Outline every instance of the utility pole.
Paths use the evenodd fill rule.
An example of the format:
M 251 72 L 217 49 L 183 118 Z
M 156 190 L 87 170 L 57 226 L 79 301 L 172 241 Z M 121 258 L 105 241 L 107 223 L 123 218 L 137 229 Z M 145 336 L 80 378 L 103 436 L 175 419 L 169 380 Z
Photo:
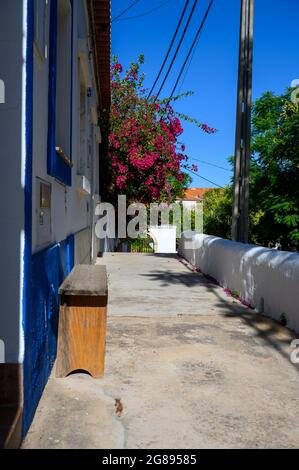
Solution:
M 241 0 L 240 40 L 239 51 L 238 95 L 237 100 L 236 127 L 235 149 L 234 172 L 233 208 L 232 219 L 232 240 L 248 243 L 249 217 L 249 183 L 250 161 L 251 121 L 252 91 L 252 62 L 253 40 L 254 6 L 254 0 Z

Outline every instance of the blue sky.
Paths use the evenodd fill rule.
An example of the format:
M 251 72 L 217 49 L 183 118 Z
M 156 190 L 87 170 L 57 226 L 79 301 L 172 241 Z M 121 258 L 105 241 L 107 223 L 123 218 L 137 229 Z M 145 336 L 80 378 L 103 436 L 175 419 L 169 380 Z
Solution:
M 196 94 L 177 103 L 176 110 L 216 127 L 219 131 L 216 135 L 206 135 L 194 126 L 183 122 L 185 131 L 181 139 L 186 145 L 188 156 L 228 168 L 227 158 L 234 153 L 235 121 L 239 33 L 240 6 L 241 0 L 215 0 L 202 32 L 192 62 L 180 91 L 192 91 Z M 290 84 L 292 80 L 299 77 L 299 32 L 298 28 L 299 8 L 299 0 L 255 0 L 254 60 L 253 65 L 253 98 L 257 98 L 267 89 L 281 94 Z M 112 53 L 118 55 L 121 63 L 126 66 L 142 52 L 145 56 L 144 71 L 146 75 L 145 87 L 151 88 L 168 48 L 186 0 L 141 0 L 121 18 L 127 18 L 143 14 L 165 3 L 162 7 L 148 15 L 133 19 L 112 22 Z M 209 1 L 199 0 L 193 19 L 172 71 L 161 94 L 166 96 L 170 93 Z M 198 166 L 200 174 L 221 186 L 230 182 L 231 173 L 194 161 Z M 112 0 L 112 19 L 134 1 L 132 0 Z M 214 186 L 193 175 L 192 187 L 210 187 Z M 187 11 L 192 8 L 192 0 Z

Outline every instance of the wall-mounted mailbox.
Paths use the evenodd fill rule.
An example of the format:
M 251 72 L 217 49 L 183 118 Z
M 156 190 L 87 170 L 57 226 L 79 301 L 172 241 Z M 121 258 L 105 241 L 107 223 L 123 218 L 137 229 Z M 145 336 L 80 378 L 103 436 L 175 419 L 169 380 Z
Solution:
M 37 206 L 37 245 L 42 246 L 50 242 L 51 242 L 51 184 L 42 180 L 37 177 L 37 199 L 38 197 Z

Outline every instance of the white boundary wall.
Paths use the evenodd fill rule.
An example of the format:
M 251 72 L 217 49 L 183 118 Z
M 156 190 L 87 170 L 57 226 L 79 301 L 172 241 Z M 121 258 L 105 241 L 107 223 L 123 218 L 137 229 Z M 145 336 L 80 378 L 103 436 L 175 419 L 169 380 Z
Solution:
M 172 253 L 176 253 L 176 226 L 170 225 L 161 225 L 159 226 L 150 226 L 148 230 L 149 234 L 154 240 L 154 253 L 162 253 L 166 254 Z
M 238 292 L 241 298 L 247 302 L 259 312 L 278 320 L 285 314 L 287 321 L 287 326 L 291 329 L 299 332 L 299 254 L 273 250 L 259 246 L 240 243 L 212 236 L 191 232 L 184 232 L 180 241 L 179 254 L 204 273 L 209 275 L 216 279 L 222 287 Z

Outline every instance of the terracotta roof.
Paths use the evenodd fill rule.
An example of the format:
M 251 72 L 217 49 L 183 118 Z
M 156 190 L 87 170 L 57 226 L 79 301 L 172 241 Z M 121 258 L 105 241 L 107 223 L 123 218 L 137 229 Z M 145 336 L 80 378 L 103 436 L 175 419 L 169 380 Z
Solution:
M 101 101 L 101 107 L 105 109 L 109 108 L 111 103 L 110 69 L 111 38 L 111 0 L 92 0 L 92 6 L 94 25 L 94 33 L 96 49 L 96 56 L 100 89 Z
M 185 193 L 183 200 L 190 201 L 197 201 L 197 200 L 202 198 L 205 193 L 210 190 L 212 189 L 210 188 L 190 188 L 186 190 Z

